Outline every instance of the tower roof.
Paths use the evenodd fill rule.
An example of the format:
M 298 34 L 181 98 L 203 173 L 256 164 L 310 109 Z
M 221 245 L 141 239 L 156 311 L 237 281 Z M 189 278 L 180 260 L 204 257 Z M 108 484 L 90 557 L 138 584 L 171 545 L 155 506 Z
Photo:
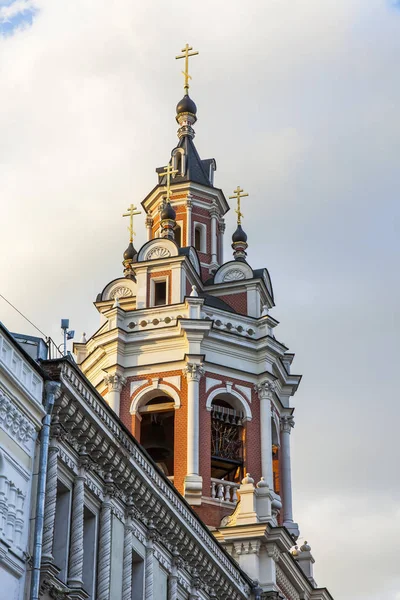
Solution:
M 214 187 L 211 178 L 211 168 L 215 169 L 215 159 L 210 159 L 202 160 L 199 155 L 192 138 L 188 136 L 183 136 L 180 140 L 178 145 L 173 151 L 180 148 L 184 151 L 185 163 L 184 173 L 177 173 L 173 179 L 173 183 L 178 183 L 186 181 L 190 181 L 210 187 Z M 166 175 L 159 180 L 160 185 L 166 185 Z M 157 174 L 163 171 L 164 167 L 156 168 Z

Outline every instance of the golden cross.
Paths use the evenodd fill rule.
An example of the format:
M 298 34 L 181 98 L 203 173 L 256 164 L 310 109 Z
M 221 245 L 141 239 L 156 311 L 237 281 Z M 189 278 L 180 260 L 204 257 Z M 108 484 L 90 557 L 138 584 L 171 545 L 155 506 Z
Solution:
M 122 216 L 125 217 L 130 217 L 130 224 L 127 229 L 128 229 L 130 236 L 129 240 L 131 244 L 133 241 L 133 237 L 135 233 L 133 229 L 133 219 L 134 215 L 138 215 L 141 214 L 141 211 L 138 211 L 136 206 L 132 204 L 127 208 L 128 212 L 123 214 Z
M 171 175 L 174 176 L 179 171 L 173 169 L 172 165 L 168 164 L 165 168 L 164 166 L 165 171 L 161 173 L 159 173 L 159 177 L 161 177 L 166 176 L 167 180 L 166 186 L 167 188 L 167 202 L 169 202 L 171 193 L 170 184 Z
M 182 50 L 182 55 L 175 56 L 177 60 L 178 59 L 185 58 L 185 70 L 181 72 L 184 76 L 184 84 L 185 94 L 188 94 L 189 86 L 189 80 L 191 77 L 189 74 L 189 57 L 194 56 L 199 54 L 199 51 L 190 52 L 194 49 L 187 44 Z
M 244 215 L 241 212 L 241 208 L 240 204 L 241 198 L 249 196 L 249 194 L 247 193 L 241 193 L 244 191 L 238 185 L 237 187 L 234 191 L 234 195 L 229 197 L 229 199 L 236 199 L 237 201 L 237 209 L 234 210 L 237 214 L 237 224 L 240 225 L 241 223 L 241 219 Z

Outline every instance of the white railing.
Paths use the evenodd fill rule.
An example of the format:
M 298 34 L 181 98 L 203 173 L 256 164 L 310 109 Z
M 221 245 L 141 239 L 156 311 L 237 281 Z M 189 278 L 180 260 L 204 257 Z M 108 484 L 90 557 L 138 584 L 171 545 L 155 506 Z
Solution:
M 235 504 L 238 500 L 237 492 L 241 484 L 235 482 L 220 480 L 215 478 L 211 478 L 211 498 L 216 499 L 222 501 L 230 502 Z

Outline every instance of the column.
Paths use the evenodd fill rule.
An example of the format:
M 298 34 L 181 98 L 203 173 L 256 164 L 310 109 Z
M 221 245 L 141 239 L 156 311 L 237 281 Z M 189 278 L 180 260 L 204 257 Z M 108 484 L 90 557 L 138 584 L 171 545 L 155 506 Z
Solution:
M 217 252 L 217 226 L 218 210 L 214 201 L 210 209 L 211 221 L 211 263 L 214 265 L 218 265 Z
M 145 222 L 147 233 L 147 239 L 149 242 L 152 238 L 152 226 L 153 228 L 154 221 L 150 216 L 146 216 Z
M 119 416 L 120 408 L 120 395 L 122 388 L 126 383 L 126 379 L 119 373 L 109 374 L 107 373 L 104 377 L 104 381 L 108 388 L 108 392 L 107 399 L 108 403 L 115 413 Z
M 293 522 L 292 499 L 291 474 L 290 440 L 290 434 L 291 430 L 294 426 L 294 418 L 290 415 L 281 416 L 280 422 L 281 436 L 280 452 L 281 474 L 281 486 L 283 505 L 283 524 L 296 539 L 299 535 L 298 524 Z
M 150 523 L 147 536 L 147 541 L 145 561 L 145 600 L 154 600 L 154 545 L 153 543 L 156 536 L 156 532 L 154 526 Z
M 223 218 L 221 218 L 218 225 L 219 235 L 219 264 L 223 264 L 224 263 L 223 256 L 223 248 L 224 234 L 226 227 L 226 226 L 225 222 Z
M 125 525 L 124 536 L 123 566 L 122 598 L 122 600 L 131 600 L 132 594 L 132 512 L 128 509 Z
M 68 586 L 75 588 L 81 588 L 83 585 L 83 546 L 84 524 L 84 496 L 85 470 L 82 465 L 79 471 L 79 475 L 75 478 L 73 490 L 72 506 L 71 529 L 68 576 Z
M 52 553 L 53 549 L 53 542 L 55 518 L 56 509 L 57 487 L 58 455 L 59 449 L 56 441 L 53 437 L 50 441 L 49 449 L 47 475 L 45 496 L 46 498 L 44 514 L 43 534 L 42 557 L 42 562 L 53 562 L 53 557 Z
M 186 234 L 186 246 L 188 247 L 192 245 L 192 207 L 193 203 L 191 194 L 188 194 L 186 203 L 187 211 Z M 182 236 L 182 246 L 184 241 Z
M 202 491 L 202 479 L 199 474 L 199 384 L 201 376 L 205 373 L 201 364 L 193 363 L 187 363 L 184 373 L 187 379 L 187 474 L 185 478 L 185 497 L 193 504 L 200 504 Z
M 274 491 L 273 480 L 272 444 L 271 413 L 271 401 L 276 387 L 273 381 L 266 380 L 260 384 L 256 385 L 255 389 L 258 394 L 260 402 L 260 427 L 261 449 L 262 477 L 264 477 L 271 491 Z
M 104 500 L 102 504 L 100 520 L 99 554 L 98 558 L 97 595 L 97 600 L 110 600 L 111 554 L 112 515 L 111 512 L 111 497 L 114 491 L 114 487 L 110 478 L 106 481 L 106 492 Z

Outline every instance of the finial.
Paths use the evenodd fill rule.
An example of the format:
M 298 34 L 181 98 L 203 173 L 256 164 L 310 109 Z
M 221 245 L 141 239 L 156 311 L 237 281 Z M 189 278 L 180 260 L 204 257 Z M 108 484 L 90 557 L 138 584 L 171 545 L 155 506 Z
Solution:
M 249 473 L 246 473 L 246 475 L 242 480 L 241 482 L 243 485 L 248 484 L 254 484 L 254 480 Z
M 294 548 L 291 549 L 290 552 L 291 553 L 293 557 L 297 557 L 300 553 L 300 551 L 297 544 L 296 546 L 295 544 Z
M 190 297 L 198 297 L 198 294 L 196 285 L 192 285 L 192 290 L 190 294 Z
M 116 296 L 113 304 L 112 308 L 120 308 L 120 305 L 118 296 Z
M 82 335 L 80 343 L 87 343 L 86 334 L 87 333 L 83 332 Z
M 189 85 L 189 79 L 193 79 L 192 78 L 189 73 L 189 57 L 191 57 L 199 54 L 199 51 L 193 51 L 193 48 L 186 44 L 186 46 L 181 50 L 183 54 L 176 56 L 176 59 L 180 59 L 185 58 L 185 70 L 181 72 L 184 76 L 184 85 L 185 95 L 188 95 Z
M 141 214 L 141 211 L 138 211 L 136 206 L 132 204 L 128 207 L 127 211 L 129 211 L 121 216 L 125 217 L 129 217 L 130 219 L 130 223 L 128 227 L 129 235 L 129 242 L 133 244 L 133 237 L 135 233 L 133 229 L 133 216 Z
M 261 477 L 259 482 L 258 482 L 256 487 L 259 488 L 264 488 L 269 487 L 267 482 L 265 481 L 264 477 Z
M 301 551 L 304 552 L 310 552 L 311 550 L 311 548 L 307 541 L 305 541 L 303 545 L 300 548 Z
M 237 224 L 241 226 L 241 220 L 244 215 L 241 211 L 241 198 L 247 197 L 250 195 L 247 193 L 242 193 L 243 189 L 238 186 L 237 187 L 234 191 L 234 195 L 229 197 L 229 199 L 236 199 L 237 201 L 237 207 L 235 211 L 237 215 Z

